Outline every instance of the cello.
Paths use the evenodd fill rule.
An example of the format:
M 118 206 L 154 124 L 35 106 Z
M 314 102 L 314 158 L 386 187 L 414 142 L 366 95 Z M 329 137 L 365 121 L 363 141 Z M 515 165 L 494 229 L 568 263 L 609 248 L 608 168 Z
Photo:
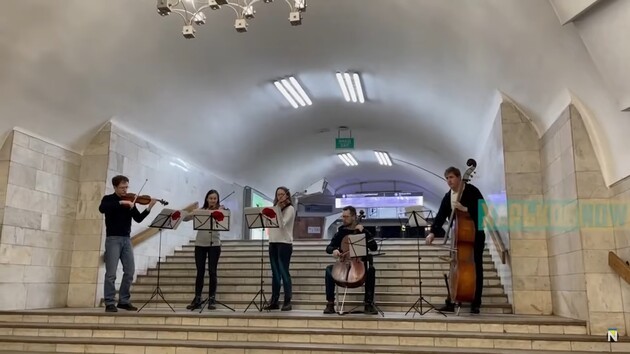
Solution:
M 449 297 L 454 303 L 471 302 L 474 300 L 476 291 L 476 276 L 474 256 L 474 249 L 476 230 L 474 221 L 469 214 L 453 207 L 451 213 L 450 218 L 449 229 L 446 234 L 447 236 L 452 229 L 452 233 L 450 265 L 450 283 L 447 283 L 447 290 L 449 290 Z M 473 159 L 468 159 L 467 164 L 468 168 L 462 176 L 462 181 L 458 188 L 457 202 L 459 202 L 466 183 L 471 180 L 477 166 L 477 162 Z
M 343 237 L 340 247 L 341 254 L 333 266 L 332 273 L 333 280 L 339 287 L 348 288 L 356 288 L 361 286 L 365 283 L 366 275 L 366 265 L 361 259 L 361 257 L 350 257 L 350 251 L 352 246 L 350 240 L 349 234 Z M 366 216 L 360 214 L 358 217 L 358 223 Z

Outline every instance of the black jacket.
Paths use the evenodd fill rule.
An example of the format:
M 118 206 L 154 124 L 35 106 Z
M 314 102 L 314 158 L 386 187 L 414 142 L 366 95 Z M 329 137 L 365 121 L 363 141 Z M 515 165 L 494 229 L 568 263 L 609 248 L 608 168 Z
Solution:
M 351 234 L 358 234 L 365 233 L 366 237 L 366 244 L 368 249 L 373 252 L 377 251 L 378 245 L 372 234 L 368 230 L 364 228 L 362 232 L 355 229 L 349 229 L 345 226 L 341 226 L 331 240 L 328 246 L 327 245 L 326 252 L 331 255 L 335 249 L 340 250 L 341 244 L 344 237 Z
M 471 184 L 466 183 L 459 202 L 464 206 L 468 208 L 468 212 L 475 225 L 476 233 L 476 237 L 485 236 L 483 229 L 483 220 L 479 220 L 481 204 L 485 203 L 484 198 L 478 188 Z M 443 198 L 438 212 L 431 227 L 431 232 L 437 237 L 444 237 L 445 233 L 443 226 L 452 211 L 451 204 L 451 190 L 449 190 Z M 480 215 L 483 217 L 483 213 Z
M 139 223 L 142 222 L 150 212 L 147 208 L 141 214 L 136 207 L 130 208 L 120 204 L 121 198 L 114 193 L 109 195 L 104 196 L 99 207 L 99 211 L 105 215 L 106 231 L 106 236 L 117 236 L 130 237 L 131 223 L 132 219 Z

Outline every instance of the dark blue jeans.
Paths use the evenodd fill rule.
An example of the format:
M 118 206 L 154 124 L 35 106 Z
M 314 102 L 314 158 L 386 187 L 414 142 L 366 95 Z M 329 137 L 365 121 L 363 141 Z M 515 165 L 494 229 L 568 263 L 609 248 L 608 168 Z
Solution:
M 195 291 L 195 296 L 200 298 L 203 289 L 206 261 L 208 259 L 209 289 L 209 297 L 214 299 L 216 295 L 217 285 L 217 268 L 219 259 L 221 252 L 221 247 L 219 246 L 204 247 L 200 246 L 195 246 L 195 259 L 197 274 L 196 272 Z
M 290 303 L 292 296 L 292 283 L 291 276 L 289 271 L 291 255 L 292 255 L 292 244 L 280 243 L 269 243 L 269 250 L 270 262 L 272 273 L 272 295 L 270 303 L 273 304 L 278 304 L 280 295 L 280 288 L 282 283 L 284 289 L 284 303 Z
M 116 290 L 115 286 L 117 269 L 119 260 L 121 261 L 123 269 L 123 275 L 119 291 L 119 304 L 130 304 L 130 288 L 132 283 L 135 270 L 134 255 L 130 237 L 118 236 L 107 236 L 105 244 L 105 261 L 106 271 L 104 281 L 104 300 L 106 305 L 114 305 Z

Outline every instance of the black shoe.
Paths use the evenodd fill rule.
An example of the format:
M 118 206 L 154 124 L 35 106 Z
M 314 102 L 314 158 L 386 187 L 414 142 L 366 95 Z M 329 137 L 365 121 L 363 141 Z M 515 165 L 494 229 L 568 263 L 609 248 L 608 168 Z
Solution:
M 447 304 L 438 309 L 438 310 L 444 312 L 455 312 L 455 308 L 453 304 Z
M 475 306 L 471 307 L 470 313 L 473 314 L 479 314 L 480 312 L 480 308 Z
M 105 311 L 108 312 L 118 312 L 117 308 L 115 307 L 117 306 L 111 305 L 106 305 L 106 307 Z
M 332 302 L 328 302 L 323 312 L 325 314 L 331 314 L 335 313 L 334 303 Z
M 186 309 L 191 310 L 191 311 L 199 308 L 201 304 L 201 302 L 200 297 L 195 296 L 195 297 L 192 301 L 186 308 Z
M 216 301 L 214 296 L 210 296 L 208 299 L 208 304 L 207 308 L 210 310 L 215 310 L 216 308 Z
M 280 309 L 280 307 L 277 303 L 274 303 L 270 304 L 268 306 L 264 307 L 264 310 L 268 310 L 266 311 L 272 310 L 276 310 Z
M 117 306 L 118 308 L 123 309 L 129 311 L 137 311 L 138 309 L 129 303 L 130 304 L 120 304 L 120 302 Z
M 378 314 L 378 312 L 373 304 L 366 304 L 364 308 L 364 313 L 366 314 L 375 315 L 373 314 Z
M 290 311 L 292 310 L 292 306 L 290 301 L 285 301 L 281 309 L 281 311 Z

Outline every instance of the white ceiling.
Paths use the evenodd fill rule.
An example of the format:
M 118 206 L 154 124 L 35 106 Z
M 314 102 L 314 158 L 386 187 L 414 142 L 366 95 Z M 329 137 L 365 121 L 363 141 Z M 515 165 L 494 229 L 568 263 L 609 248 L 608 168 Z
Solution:
M 20 126 L 80 152 L 97 128 L 112 118 L 201 165 L 212 163 L 218 173 L 268 193 L 279 183 L 298 189 L 326 176 L 333 188 L 354 180 L 385 179 L 407 180 L 442 195 L 445 184 L 437 177 L 407 165 L 384 172 L 376 164 L 371 149 L 389 150 L 393 157 L 417 164 L 440 175 L 447 165 L 463 166 L 484 142 L 487 125 L 496 116 L 496 93 L 501 92 L 518 103 L 544 132 L 575 95 L 595 114 L 594 134 L 607 140 L 608 182 L 630 175 L 630 157 L 620 152 L 630 127 L 629 116 L 618 109 L 619 92 L 611 92 L 573 24 L 562 26 L 548 0 L 386 0 L 311 0 L 302 25 L 295 28 L 288 23 L 288 8 L 284 0 L 260 5 L 247 33 L 238 33 L 233 29 L 234 15 L 228 8 L 208 14 L 208 23 L 197 30 L 196 40 L 183 39 L 179 17 L 159 17 L 154 0 L 62 1 L 34 0 L 3 0 L 0 18 L 0 89 L 0 133 Z M 362 162 L 371 159 L 371 165 L 355 169 L 345 168 L 334 155 L 334 138 L 339 125 L 351 127 Z M 294 74 L 312 97 L 313 106 L 297 109 L 290 107 L 270 83 L 274 78 Z M 362 105 L 344 102 L 333 72 L 348 69 L 362 72 L 368 101 Z

